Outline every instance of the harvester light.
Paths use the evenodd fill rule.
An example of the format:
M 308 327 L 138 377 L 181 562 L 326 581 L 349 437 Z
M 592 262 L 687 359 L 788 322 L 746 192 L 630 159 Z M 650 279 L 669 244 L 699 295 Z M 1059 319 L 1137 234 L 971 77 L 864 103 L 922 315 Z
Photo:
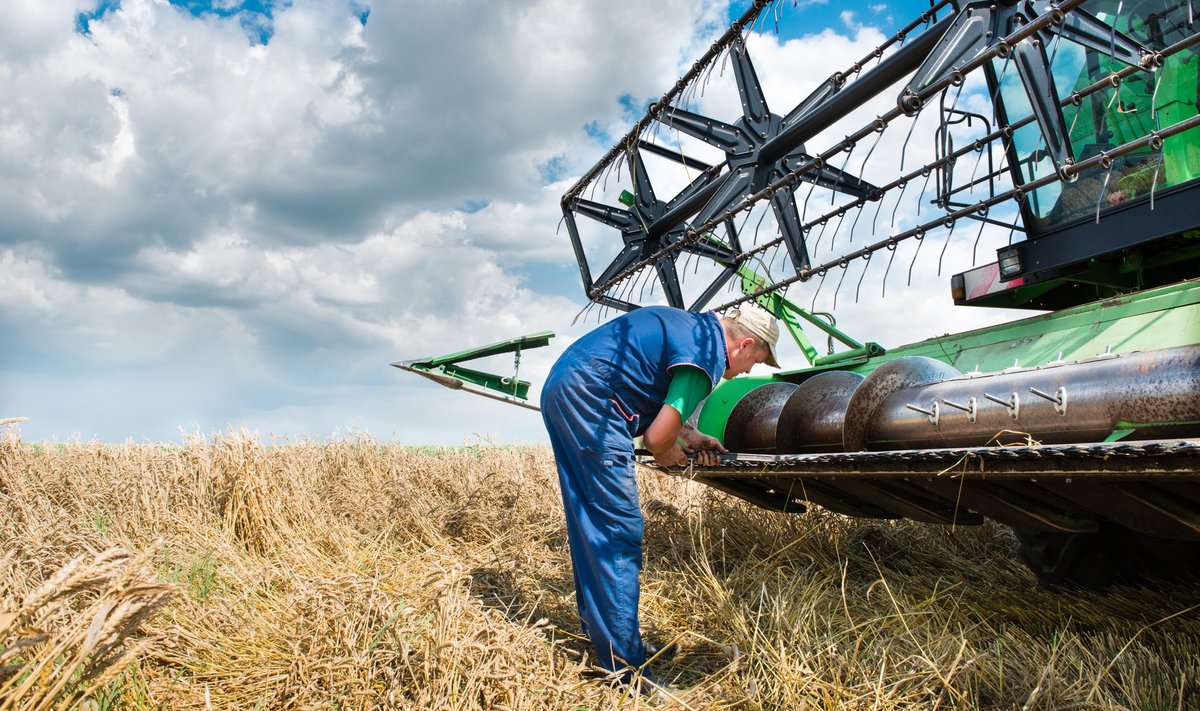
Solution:
M 952 275 L 951 282 L 951 293 L 952 299 L 956 302 L 961 302 L 965 300 L 966 296 L 965 280 L 964 275 L 960 274 Z
M 1010 248 L 1002 250 L 998 253 L 1000 274 L 1003 279 L 1010 279 L 1019 275 L 1022 271 L 1022 267 L 1019 252 L 1015 249 Z

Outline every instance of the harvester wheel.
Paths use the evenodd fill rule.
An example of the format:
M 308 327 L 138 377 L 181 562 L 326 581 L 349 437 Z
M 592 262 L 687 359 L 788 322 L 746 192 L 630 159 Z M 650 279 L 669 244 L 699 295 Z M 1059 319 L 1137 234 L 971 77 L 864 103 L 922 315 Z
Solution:
M 1050 585 L 1074 585 L 1090 589 L 1102 589 L 1114 583 L 1131 582 L 1141 574 L 1138 552 L 1140 547 L 1130 531 L 1117 526 L 1105 525 L 1096 533 L 1070 533 L 1014 530 L 1020 543 L 1019 554 L 1026 564 L 1043 583 Z
M 1179 541 L 1146 536 L 1114 524 L 1104 523 L 1096 533 L 1072 533 L 1014 530 L 1019 543 L 1019 555 L 1041 582 L 1050 586 L 1071 585 L 1097 590 L 1116 584 L 1144 583 L 1148 579 L 1177 580 L 1195 575 L 1196 563 L 1200 561 L 1200 544 L 1192 541 Z

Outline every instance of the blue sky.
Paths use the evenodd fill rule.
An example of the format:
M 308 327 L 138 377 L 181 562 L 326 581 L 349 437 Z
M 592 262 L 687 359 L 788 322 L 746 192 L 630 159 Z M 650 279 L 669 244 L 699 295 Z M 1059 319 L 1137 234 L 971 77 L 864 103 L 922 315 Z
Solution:
M 775 32 L 785 38 L 796 38 L 821 32 L 829 28 L 840 28 L 844 26 L 844 13 L 850 12 L 856 15 L 859 22 L 876 21 L 884 28 L 899 28 L 900 24 L 908 22 L 930 6 L 929 0 L 904 0 L 884 2 L 838 2 L 834 0 L 797 0 L 784 3 L 778 13 L 760 15 L 760 26 Z M 737 19 L 751 6 L 751 2 L 735 2 L 730 4 L 728 16 L 730 21 Z
M 267 0 L 246 0 L 239 2 L 231 0 L 213 2 L 212 0 L 169 0 L 169 4 L 182 10 L 196 18 L 202 19 L 206 16 L 223 19 L 234 18 L 246 33 L 248 40 L 263 45 L 268 44 L 273 31 L 273 14 L 276 6 L 287 7 L 291 2 L 277 3 Z M 105 14 L 118 10 L 121 4 L 120 0 L 99 0 L 94 7 L 79 12 L 76 16 L 76 25 L 81 32 L 88 33 L 91 21 L 102 20 Z M 365 24 L 369 15 L 369 6 L 360 3 L 358 9 L 361 21 Z
M 660 96 L 744 6 L 706 0 L 616 0 L 472 2 L 254 1 L 50 0 L 7 8 L 0 29 L 0 261 L 0 419 L 19 417 L 24 440 L 178 441 L 181 436 L 234 429 L 295 439 L 366 433 L 385 442 L 544 441 L 536 414 L 446 390 L 387 366 L 392 361 L 447 352 L 541 330 L 561 333 L 550 348 L 526 354 L 521 375 L 538 382 L 562 347 L 586 327 L 570 323 L 585 303 L 557 204 L 562 192 L 624 133 L 645 103 Z M 784 2 L 778 35 L 754 40 L 764 81 L 799 93 L 837 64 L 853 61 L 895 25 L 888 14 L 910 15 L 927 6 L 911 1 L 899 4 Z M 905 337 L 880 321 L 880 336 Z

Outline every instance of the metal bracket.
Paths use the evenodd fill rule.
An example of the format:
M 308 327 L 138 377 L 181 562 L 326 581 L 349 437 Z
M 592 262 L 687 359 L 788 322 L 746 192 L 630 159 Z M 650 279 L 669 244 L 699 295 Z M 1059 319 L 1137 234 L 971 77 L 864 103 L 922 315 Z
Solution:
M 976 398 L 972 396 L 968 401 L 968 405 L 964 405 L 948 400 L 943 400 L 944 405 L 966 412 L 969 420 L 972 424 L 976 423 L 977 419 L 978 402 Z
M 1020 402 L 1018 393 L 1012 392 L 1008 400 L 986 393 L 984 393 L 984 397 L 989 400 L 1005 407 L 1009 410 L 1010 417 L 1014 420 L 1018 420 L 1020 408 Z
M 912 404 L 906 404 L 905 407 L 916 412 L 926 415 L 930 423 L 935 427 L 939 425 L 940 421 L 940 408 L 939 404 L 935 399 L 931 404 L 928 410 Z
M 1055 411 L 1061 416 L 1065 416 L 1067 409 L 1067 392 L 1064 386 L 1058 387 L 1053 395 L 1044 392 L 1036 388 L 1032 387 L 1028 388 L 1031 393 L 1053 403 Z

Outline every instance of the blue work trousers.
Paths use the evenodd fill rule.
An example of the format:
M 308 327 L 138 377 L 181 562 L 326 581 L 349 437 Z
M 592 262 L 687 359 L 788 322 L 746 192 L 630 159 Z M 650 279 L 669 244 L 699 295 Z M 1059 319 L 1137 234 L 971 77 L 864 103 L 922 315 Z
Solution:
M 640 667 L 646 659 L 639 624 L 639 580 L 642 564 L 643 517 L 640 509 L 633 456 L 633 435 L 637 416 L 623 413 L 606 388 L 608 375 L 603 364 L 585 360 L 557 364 L 542 393 L 542 413 L 552 444 L 560 480 L 575 581 L 577 602 L 585 634 L 590 637 L 600 665 L 615 672 L 628 666 Z

